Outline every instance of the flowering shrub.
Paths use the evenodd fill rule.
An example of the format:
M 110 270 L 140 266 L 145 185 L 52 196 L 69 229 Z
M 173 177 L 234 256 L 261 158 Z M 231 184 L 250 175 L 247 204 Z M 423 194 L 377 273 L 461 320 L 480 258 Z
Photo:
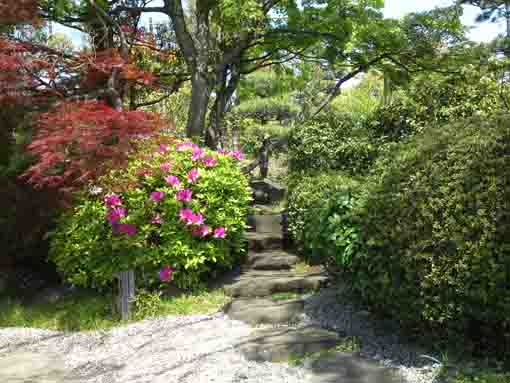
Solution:
M 117 272 L 128 269 L 143 270 L 149 281 L 173 281 L 180 287 L 194 287 L 216 267 L 229 267 L 244 250 L 243 237 L 247 207 L 250 197 L 249 186 L 238 165 L 239 153 L 220 153 L 201 148 L 191 142 L 171 141 L 167 144 L 154 144 L 154 140 L 148 140 L 141 147 L 134 158 L 130 159 L 126 169 L 112 171 L 106 176 L 101 178 L 95 196 L 83 193 L 75 210 L 63 216 L 57 228 L 52 234 L 50 257 L 73 284 L 85 285 L 99 285 L 108 283 Z

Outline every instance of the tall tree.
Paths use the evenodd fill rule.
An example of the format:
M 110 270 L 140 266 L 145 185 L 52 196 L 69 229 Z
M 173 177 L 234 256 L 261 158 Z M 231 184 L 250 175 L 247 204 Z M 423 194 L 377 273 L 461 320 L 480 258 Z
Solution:
M 142 6 L 133 7 L 122 1 L 112 7 L 112 13 L 123 11 L 165 13 L 170 17 L 181 53 L 184 57 L 191 80 L 192 96 L 187 127 L 188 136 L 202 137 L 206 134 L 208 146 L 217 146 L 221 138 L 223 116 L 242 76 L 266 66 L 299 60 L 311 60 L 330 64 L 338 81 L 330 97 L 336 96 L 343 83 L 374 65 L 385 63 L 410 69 L 413 62 L 422 61 L 420 55 L 426 53 L 428 58 L 438 52 L 440 43 L 447 44 L 447 36 L 460 36 L 462 27 L 458 18 L 459 12 L 455 7 L 440 14 L 414 18 L 414 24 L 382 19 L 383 0 L 309 0 L 305 1 L 285 0 L 196 0 L 193 7 L 185 9 L 183 0 L 165 0 L 163 6 L 157 7 Z M 413 35 L 421 37 L 426 33 L 427 40 L 420 42 L 413 40 Z M 206 130 L 206 115 L 212 103 L 208 129 Z M 438 21 L 432 18 L 439 15 Z

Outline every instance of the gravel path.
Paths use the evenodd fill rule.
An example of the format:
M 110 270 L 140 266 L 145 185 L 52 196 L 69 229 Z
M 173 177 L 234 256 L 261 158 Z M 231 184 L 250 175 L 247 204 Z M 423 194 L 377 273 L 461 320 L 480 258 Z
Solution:
M 103 332 L 94 332 L 67 334 L 42 330 L 28 329 L 0 329 L 0 361 L 22 351 L 28 355 L 59 355 L 65 364 L 65 369 L 70 372 L 70 376 L 60 382 L 87 383 L 207 383 L 211 382 L 224 383 L 294 383 L 307 382 L 306 371 L 299 368 L 291 368 L 283 364 L 257 363 L 246 361 L 235 348 L 252 331 L 250 327 L 240 322 L 227 319 L 221 314 L 209 316 L 193 316 L 167 317 L 149 320 Z M 3 376 L 0 370 L 0 382 L 24 382 Z M 28 360 L 25 369 L 31 368 Z
M 231 320 L 221 313 L 211 315 L 202 315 L 162 317 L 104 331 L 73 333 L 65 333 L 42 330 L 13 328 L 0 330 L 0 382 L 17 383 L 26 381 L 60 383 L 210 383 L 302 383 L 309 382 L 311 378 L 310 370 L 281 364 L 248 362 L 236 348 L 255 329 L 239 321 Z M 360 310 L 338 296 L 338 288 L 327 288 L 305 298 L 305 313 L 299 326 L 313 324 L 337 331 L 344 336 L 356 336 L 360 341 L 360 355 L 377 360 L 383 365 L 397 369 L 404 383 L 435 383 L 441 366 L 432 356 L 422 356 L 426 353 L 409 345 L 398 336 L 398 326 L 394 323 L 381 323 L 373 319 L 369 312 Z M 16 356 L 34 359 L 34 355 L 38 355 L 49 364 L 56 367 L 59 357 L 63 369 L 70 374 L 64 379 L 47 380 L 11 379 L 2 372 L 2 363 L 9 365 L 10 359 Z M 63 371 L 56 371 L 54 376 L 60 376 Z

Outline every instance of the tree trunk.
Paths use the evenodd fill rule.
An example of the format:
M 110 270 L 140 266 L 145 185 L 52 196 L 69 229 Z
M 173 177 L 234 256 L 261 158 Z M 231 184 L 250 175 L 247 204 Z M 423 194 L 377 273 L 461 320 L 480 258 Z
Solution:
M 209 126 L 207 131 L 206 142 L 207 146 L 214 148 L 218 148 L 223 143 L 225 132 L 224 133 L 223 123 L 226 112 L 230 109 L 232 97 L 234 94 L 240 79 L 239 65 L 237 63 L 230 65 L 230 72 L 226 67 L 217 73 L 216 78 L 217 87 L 215 101 L 210 116 Z
M 207 110 L 210 96 L 210 92 L 208 83 L 207 74 L 201 73 L 196 69 L 192 75 L 191 85 L 192 83 L 191 96 L 191 102 L 189 110 L 186 132 L 187 137 L 196 137 L 200 138 L 203 136 Z

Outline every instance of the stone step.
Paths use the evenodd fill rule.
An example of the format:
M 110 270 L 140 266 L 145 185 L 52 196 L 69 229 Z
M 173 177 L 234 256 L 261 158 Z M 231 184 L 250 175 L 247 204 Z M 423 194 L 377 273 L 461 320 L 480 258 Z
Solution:
M 242 274 L 233 280 L 231 284 L 224 287 L 226 294 L 235 297 L 263 297 L 268 296 L 274 293 L 285 292 L 295 292 L 300 293 L 309 290 L 314 290 L 325 285 L 328 279 L 327 276 L 321 273 L 307 273 L 299 274 L 290 272 L 274 271 L 262 271 L 254 270 Z
M 341 340 L 339 336 L 334 332 L 328 331 L 316 326 L 309 326 L 295 329 L 289 328 L 263 329 L 258 330 L 248 337 L 240 348 L 244 356 L 249 360 L 261 362 L 288 362 L 291 357 L 302 357 L 306 355 L 331 349 L 337 346 Z
M 248 249 L 259 252 L 266 250 L 270 250 L 281 249 L 283 246 L 283 237 L 281 233 L 266 233 L 250 232 L 246 232 L 245 236 L 248 241 Z
M 249 217 L 248 221 L 251 227 L 252 225 L 258 233 L 272 233 L 276 234 L 281 235 L 282 231 L 282 225 L 281 227 L 282 219 L 282 214 L 278 213 L 273 214 L 267 214 L 265 215 L 255 214 Z
M 249 252 L 244 265 L 243 266 L 243 270 L 289 270 L 293 266 L 299 262 L 299 258 L 297 256 L 281 250 L 269 250 L 271 251 L 257 252 Z
M 402 377 L 398 374 L 396 370 L 384 367 L 374 361 L 362 358 L 354 354 L 339 352 L 330 352 L 320 356 L 311 361 L 309 368 L 312 372 L 311 383 L 336 383 L 340 382 L 351 383 L 403 383 Z
M 224 311 L 230 318 L 242 321 L 252 325 L 265 324 L 290 324 L 298 322 L 304 310 L 304 300 L 298 300 L 276 301 L 269 299 L 262 299 L 258 298 L 246 299 L 242 298 L 234 300 L 224 307 Z

